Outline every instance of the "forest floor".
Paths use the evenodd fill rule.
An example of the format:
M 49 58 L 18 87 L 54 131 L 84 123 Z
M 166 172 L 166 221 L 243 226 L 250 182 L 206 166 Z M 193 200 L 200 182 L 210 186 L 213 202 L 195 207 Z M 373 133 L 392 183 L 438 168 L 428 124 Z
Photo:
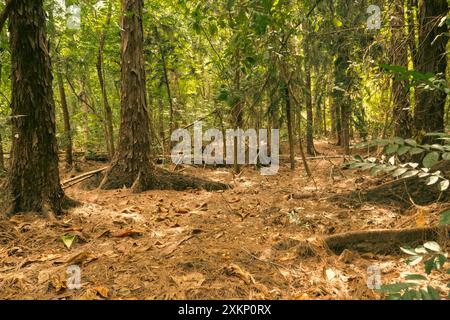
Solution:
M 49 219 L 29 214 L 0 219 L 0 299 L 379 299 L 379 294 L 367 286 L 368 268 L 375 265 L 380 268 L 383 284 L 401 281 L 404 274 L 422 270 L 420 266 L 406 266 L 404 254 L 359 253 L 347 250 L 337 256 L 319 244 L 321 236 L 356 230 L 411 228 L 420 225 L 435 225 L 440 212 L 447 204 L 438 204 L 405 210 L 390 206 L 364 203 L 357 207 L 350 207 L 325 199 L 330 196 L 368 187 L 376 183 L 376 179 L 358 172 L 338 169 L 343 159 L 319 159 L 309 161 L 315 180 L 307 179 L 301 164 L 294 173 L 289 170 L 288 163 L 283 163 L 277 176 L 264 177 L 253 167 L 246 167 L 238 177 L 233 176 L 231 168 L 183 167 L 184 173 L 232 184 L 233 189 L 210 192 L 192 189 L 184 192 L 155 190 L 133 195 L 128 189 L 111 191 L 87 190 L 82 184 L 67 188 L 66 194 L 84 203 L 58 219 Z M 74 264 L 81 265 L 81 290 L 67 289 L 67 267 Z M 323 141 L 316 145 L 320 153 L 326 155 L 340 154 L 335 146 Z M 432 275 L 432 284 L 445 293 L 446 282 L 440 276 Z M 78 236 L 69 250 L 60 238 L 65 234 Z M 83 173 L 106 165 L 93 162 L 81 163 Z M 312 244 L 313 253 L 306 254 L 299 244 L 305 241 Z M 63 172 L 62 180 L 71 176 Z

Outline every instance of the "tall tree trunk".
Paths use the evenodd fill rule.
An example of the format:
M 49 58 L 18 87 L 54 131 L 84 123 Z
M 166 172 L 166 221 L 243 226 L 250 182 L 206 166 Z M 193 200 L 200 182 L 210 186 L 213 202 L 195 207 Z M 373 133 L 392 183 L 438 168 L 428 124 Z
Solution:
M 407 138 L 411 136 L 411 123 L 412 121 L 410 113 L 410 95 L 407 80 L 396 80 L 395 77 L 392 81 L 393 102 L 394 130 L 396 136 Z M 408 40 L 405 34 L 404 1 L 402 0 L 395 0 L 393 4 L 393 14 L 391 18 L 391 23 L 392 35 L 390 52 L 391 50 L 391 65 L 397 66 L 408 67 L 408 47 L 406 44 Z
M 81 103 L 81 110 L 83 117 L 83 135 L 84 153 L 85 161 L 89 156 L 90 151 L 89 122 L 89 108 L 87 100 L 87 96 L 84 77 L 82 76 L 80 80 L 80 84 L 81 90 L 79 94 L 80 99 Z
M 97 74 L 102 94 L 102 98 L 103 102 L 105 123 L 104 124 L 105 128 L 106 142 L 108 153 L 111 160 L 115 152 L 112 112 L 112 110 L 108 98 L 105 81 L 104 80 L 103 69 L 105 37 L 106 37 L 106 30 L 103 30 L 100 36 L 99 42 L 99 46 L 97 60 Z M 108 10 L 106 20 L 105 29 L 110 25 L 112 12 L 112 4 L 111 0 L 108 3 Z
M 314 128 L 313 121 L 313 111 L 312 94 L 311 71 L 310 54 L 309 49 L 310 51 L 309 45 L 307 39 L 305 42 L 305 62 L 304 66 L 305 70 L 305 94 L 307 117 L 307 128 L 306 132 L 307 152 L 310 155 L 315 155 L 316 151 L 314 147 L 313 132 Z
M 10 36 L 11 64 L 12 99 L 11 103 L 12 115 L 12 134 L 11 169 L 9 175 L 9 189 L 12 197 L 10 210 L 11 214 L 30 211 L 39 212 L 51 211 L 57 214 L 62 212 L 65 196 L 60 184 L 58 168 L 58 151 L 56 138 L 55 109 L 52 87 L 52 73 L 46 29 L 45 13 L 43 7 L 43 0 L 24 0 L 16 1 L 11 12 L 9 28 Z
M 57 79 L 60 98 L 61 106 L 63 114 L 64 126 L 64 132 L 65 154 L 65 160 L 68 167 L 71 167 L 73 164 L 73 145 L 70 118 L 67 102 L 63 79 L 62 73 L 59 65 L 57 72 Z
M 122 67 L 121 78 L 121 118 L 118 149 L 100 187 L 104 189 L 115 189 L 123 186 L 130 187 L 135 191 L 141 191 L 151 188 L 153 165 L 150 158 L 150 152 L 149 119 L 147 109 L 145 68 L 143 50 L 143 37 L 142 20 L 143 0 L 122 0 L 121 27 L 121 63 Z
M 350 141 L 350 125 L 351 107 L 348 94 L 350 84 L 350 80 L 347 74 L 348 66 L 349 68 L 348 54 L 344 48 L 339 51 L 339 52 L 335 62 L 335 85 L 340 88 L 334 90 L 334 97 L 336 112 L 336 126 L 338 137 L 338 143 L 343 147 L 346 154 L 350 153 L 349 143 Z
M 243 129 L 243 103 L 239 93 L 240 91 L 241 74 L 240 65 L 241 65 L 240 58 L 240 53 L 238 49 L 235 56 L 235 77 L 234 81 L 235 85 L 235 92 L 237 96 L 233 107 L 231 112 L 233 125 L 235 130 L 238 129 Z M 238 163 L 238 139 L 236 136 L 234 139 L 234 172 L 238 175 L 240 172 L 240 166 Z
M 447 64 L 446 47 L 448 42 L 447 27 L 446 23 L 439 27 L 440 20 L 448 14 L 448 4 L 447 0 L 437 0 L 429 1 L 419 0 L 419 46 L 417 51 L 416 70 L 425 73 L 430 72 L 445 77 Z M 447 94 L 439 90 L 432 91 L 421 88 L 416 88 L 416 101 L 414 116 L 416 130 L 421 134 L 428 132 L 440 132 L 444 131 L 444 111 Z
M 292 120 L 292 116 L 291 103 L 289 89 L 289 83 L 285 82 L 283 86 L 283 93 L 285 101 L 286 113 L 286 117 L 288 132 L 289 145 L 290 157 L 290 162 L 291 170 L 295 170 L 295 150 L 294 134 L 292 126 L 293 121 Z
M 1 133 L 0 131 L 0 173 L 4 171 L 5 169 L 4 155 L 3 150 L 3 145 Z

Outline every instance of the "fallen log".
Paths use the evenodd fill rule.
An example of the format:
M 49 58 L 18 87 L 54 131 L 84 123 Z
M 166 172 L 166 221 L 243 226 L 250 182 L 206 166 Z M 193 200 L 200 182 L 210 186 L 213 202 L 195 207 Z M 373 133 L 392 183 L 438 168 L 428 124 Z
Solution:
M 62 188 L 65 189 L 77 184 L 81 182 L 90 178 L 96 174 L 97 174 L 106 170 L 109 167 L 105 167 L 103 168 L 102 168 L 87 172 L 77 176 L 69 179 L 62 182 Z
M 450 229 L 448 226 L 439 226 L 437 227 L 418 228 L 408 229 L 385 229 L 361 231 L 354 231 L 328 236 L 323 239 L 328 248 L 335 253 L 339 254 L 345 249 L 361 252 L 386 253 L 398 253 L 400 246 L 409 246 L 414 247 L 428 241 L 448 241 Z

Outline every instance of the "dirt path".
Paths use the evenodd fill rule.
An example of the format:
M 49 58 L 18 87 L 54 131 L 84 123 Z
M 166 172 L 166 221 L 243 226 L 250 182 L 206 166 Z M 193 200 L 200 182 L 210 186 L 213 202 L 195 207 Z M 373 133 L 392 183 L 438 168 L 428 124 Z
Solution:
M 247 168 L 235 179 L 229 169 L 215 169 L 185 168 L 186 173 L 232 184 L 234 188 L 223 192 L 211 192 L 192 190 L 186 192 L 166 191 L 151 191 L 134 195 L 128 190 L 104 191 L 100 190 L 88 191 L 77 186 L 67 189 L 68 195 L 85 203 L 56 222 L 33 216 L 17 216 L 9 220 L 0 220 L 0 298 L 39 299 L 301 299 L 367 299 L 379 297 L 374 291 L 367 288 L 366 279 L 368 266 L 376 265 L 381 269 L 383 283 L 395 281 L 404 272 L 413 270 L 404 264 L 404 257 L 378 255 L 374 253 L 359 254 L 346 251 L 340 257 L 332 254 L 320 245 L 319 236 L 354 230 L 416 226 L 415 209 L 403 214 L 393 208 L 365 205 L 359 208 L 346 208 L 324 200 L 327 196 L 360 187 L 366 178 L 361 179 L 359 173 L 346 171 L 340 176 L 337 166 L 341 160 L 312 160 L 313 181 L 306 178 L 301 167 L 292 173 L 285 164 L 276 176 L 264 177 L 252 168 Z M 67 266 L 80 264 L 82 286 L 80 290 L 66 290 Z M 64 234 L 77 235 L 76 240 L 68 250 L 60 238 Z M 323 153 L 334 154 L 333 148 L 326 143 L 321 143 L 318 149 Z M 303 239 L 311 242 L 312 251 L 298 246 Z M 434 222 L 433 212 L 440 209 L 430 205 L 428 218 Z

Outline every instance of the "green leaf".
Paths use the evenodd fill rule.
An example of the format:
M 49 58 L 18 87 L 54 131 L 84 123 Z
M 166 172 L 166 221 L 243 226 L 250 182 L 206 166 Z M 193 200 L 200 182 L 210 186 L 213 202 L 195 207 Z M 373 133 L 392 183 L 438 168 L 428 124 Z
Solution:
M 416 147 L 417 146 L 417 142 L 415 140 L 411 139 L 407 139 L 406 138 L 405 143 L 413 147 Z
M 420 289 L 420 291 L 422 295 L 423 300 L 432 300 L 431 296 L 430 295 L 426 289 Z
M 405 252 L 405 253 L 410 255 L 417 256 L 416 252 L 412 249 L 410 248 L 406 248 L 400 247 L 401 251 Z
M 423 257 L 421 256 L 413 256 L 411 257 L 410 257 L 406 260 L 408 265 L 413 266 L 419 264 L 423 259 Z
M 447 152 L 442 155 L 443 160 L 450 160 L 450 152 Z
M 68 234 L 66 235 L 61 235 L 61 237 L 60 237 L 65 246 L 69 249 L 70 249 L 77 236 L 75 235 Z
M 410 274 L 405 277 L 406 280 L 427 280 L 429 279 L 425 276 L 420 274 Z
M 436 268 L 435 262 L 435 258 L 433 257 L 432 257 L 426 261 L 424 265 L 425 271 L 427 275 L 431 274 L 432 270 Z
M 426 184 L 428 185 L 432 185 L 438 182 L 439 178 L 440 177 L 435 176 L 431 176 L 426 180 Z
M 387 146 L 385 150 L 387 154 L 391 154 L 395 153 L 399 149 L 399 145 L 395 144 L 391 144 Z
M 440 191 L 444 191 L 448 189 L 450 185 L 450 184 L 449 180 L 445 179 L 446 180 L 441 181 L 439 185 L 439 187 Z
M 439 161 L 439 157 L 440 157 L 438 152 L 431 152 L 427 154 L 423 160 L 423 166 L 427 168 L 431 168 Z
M 424 151 L 426 151 L 421 148 L 420 148 L 414 147 L 416 148 L 413 148 L 409 151 L 410 155 L 415 155 L 423 153 Z
M 406 146 L 401 146 L 398 150 L 397 152 L 399 156 L 406 154 L 411 148 L 412 147 Z
M 382 285 L 379 291 L 383 293 L 397 293 L 409 288 L 417 286 L 419 284 L 407 282 L 402 282 L 404 283 L 399 283 Z
M 412 170 L 407 172 L 401 177 L 403 178 L 407 178 L 412 177 L 417 175 L 420 171 L 416 170 Z
M 438 243 L 434 241 L 432 241 L 425 243 L 424 246 L 426 249 L 436 252 L 440 252 L 441 250 L 441 249 Z
M 396 170 L 392 173 L 392 175 L 394 178 L 398 177 L 402 175 L 409 170 L 405 168 L 400 168 Z
M 431 299 L 436 300 L 440 300 L 441 298 L 439 293 L 436 289 L 429 285 L 427 287 L 428 290 L 427 290 L 431 297 Z
M 440 220 L 439 224 L 442 225 L 450 225 L 450 210 L 449 210 L 442 212 L 440 216 Z
M 338 18 L 334 17 L 333 20 L 333 24 L 337 27 L 341 27 L 343 25 L 342 20 L 341 22 Z

